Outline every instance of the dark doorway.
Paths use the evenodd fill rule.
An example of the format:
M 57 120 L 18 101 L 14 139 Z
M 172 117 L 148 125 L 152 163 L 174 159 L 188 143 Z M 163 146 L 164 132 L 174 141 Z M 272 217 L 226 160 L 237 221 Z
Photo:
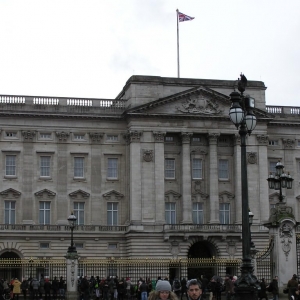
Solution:
M 21 268 L 16 266 L 14 266 L 13 261 L 15 259 L 20 259 L 20 258 L 16 253 L 12 252 L 4 252 L 4 253 L 0 255 L 0 260 L 11 261 L 11 265 L 10 263 L 8 267 L 2 267 L 0 270 L 0 278 L 7 279 L 9 283 L 12 278 L 17 278 L 20 280 L 22 280 Z
M 206 241 L 199 241 L 192 245 L 189 250 L 188 254 L 188 258 L 212 258 L 215 254 L 215 250 L 214 246 L 210 243 Z M 202 266 L 188 268 L 188 278 L 191 279 L 197 279 L 197 278 L 201 279 L 201 276 L 205 275 L 207 278 L 211 278 L 214 274 L 214 268 L 209 266 L 201 265 Z

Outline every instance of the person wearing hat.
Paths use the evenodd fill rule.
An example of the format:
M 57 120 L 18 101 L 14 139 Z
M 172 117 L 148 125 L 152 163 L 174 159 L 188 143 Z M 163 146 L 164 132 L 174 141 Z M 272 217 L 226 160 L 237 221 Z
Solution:
M 148 300 L 178 300 L 177 296 L 176 295 L 172 290 L 171 284 L 166 280 L 158 280 L 156 284 L 156 286 L 155 291 L 152 291 L 149 295 Z
M 192 279 L 187 282 L 187 290 L 188 300 L 199 300 L 201 299 L 202 291 L 201 283 L 196 279 Z

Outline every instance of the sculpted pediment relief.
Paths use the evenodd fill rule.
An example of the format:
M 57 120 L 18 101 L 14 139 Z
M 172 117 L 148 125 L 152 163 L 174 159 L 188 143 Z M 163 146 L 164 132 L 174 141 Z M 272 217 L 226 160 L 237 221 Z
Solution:
M 165 201 L 169 201 L 178 200 L 181 196 L 182 195 L 172 190 L 168 190 L 170 191 L 165 192 Z
M 112 199 L 118 200 L 122 199 L 124 196 L 124 195 L 114 190 L 111 190 L 111 191 L 104 194 L 103 195 L 104 198 L 108 200 L 114 200 Z
M 72 198 L 87 198 L 91 195 L 90 194 L 84 191 L 79 189 L 79 190 L 73 192 L 68 195 Z
M 22 193 L 18 191 L 11 188 L 10 188 L 6 190 L 5 190 L 1 192 L 0 191 L 0 196 L 4 197 L 5 198 L 18 198 L 21 194 Z
M 44 189 L 35 193 L 35 196 L 45 198 L 43 197 L 48 198 L 46 197 L 50 198 L 54 197 L 56 194 L 56 193 L 51 191 L 47 189 Z
M 231 103 L 228 96 L 225 95 L 204 87 L 198 87 L 164 98 L 151 102 L 135 108 L 128 112 L 136 113 L 159 114 L 161 115 L 166 114 L 187 115 L 196 116 L 194 115 L 207 117 L 212 116 L 224 116 L 228 117 L 228 113 L 229 109 Z
M 224 192 L 219 193 L 219 197 L 220 201 L 225 201 L 226 203 L 226 200 L 231 200 L 235 197 L 234 194 L 231 193 L 227 191 L 222 191 Z

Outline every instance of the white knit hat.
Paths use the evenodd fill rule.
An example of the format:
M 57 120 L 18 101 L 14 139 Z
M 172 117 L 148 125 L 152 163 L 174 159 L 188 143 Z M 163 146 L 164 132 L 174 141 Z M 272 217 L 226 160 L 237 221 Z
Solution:
M 165 280 L 159 280 L 156 285 L 156 291 L 171 291 L 171 286 L 169 282 Z

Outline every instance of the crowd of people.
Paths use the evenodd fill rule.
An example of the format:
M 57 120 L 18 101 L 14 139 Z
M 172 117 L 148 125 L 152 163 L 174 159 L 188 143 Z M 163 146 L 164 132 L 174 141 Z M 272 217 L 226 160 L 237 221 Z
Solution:
M 197 279 L 190 280 L 175 278 L 171 280 L 159 277 L 155 280 L 139 278 L 138 282 L 134 282 L 128 277 L 119 279 L 118 276 L 110 276 L 100 279 L 99 276 L 94 277 L 80 276 L 77 283 L 78 289 L 78 300 L 167 300 L 197 300 L 209 298 L 209 300 L 221 300 L 221 295 L 225 296 L 227 300 L 235 300 L 235 282 L 238 276 L 233 276 L 226 274 L 224 278 L 217 276 L 213 276 L 209 281 L 204 275 Z M 19 300 L 19 295 L 22 294 L 24 300 L 65 300 L 66 283 L 62 276 L 58 279 L 56 276 L 51 281 L 42 275 L 39 279 L 35 278 L 23 279 L 22 283 L 18 278 L 14 278 L 9 281 L 5 280 L 0 280 L 0 290 L 1 300 Z M 270 283 L 266 283 L 264 278 L 259 282 L 260 288 L 258 294 L 258 300 L 268 299 L 271 293 L 274 300 L 278 300 L 279 293 L 278 282 L 278 278 L 276 275 Z M 289 300 L 300 300 L 300 283 L 297 275 L 294 274 L 287 284 L 284 290 Z
M 24 300 L 42 300 L 40 299 L 49 300 L 61 300 L 65 299 L 66 283 L 62 276 L 58 279 L 59 278 L 55 277 L 50 282 L 49 278 L 45 278 L 42 274 L 39 279 L 35 278 L 23 279 L 21 283 L 18 278 L 14 278 L 9 281 L 3 278 L 0 282 L 0 290 L 1 300 L 19 300 L 19 295 L 22 294 Z

